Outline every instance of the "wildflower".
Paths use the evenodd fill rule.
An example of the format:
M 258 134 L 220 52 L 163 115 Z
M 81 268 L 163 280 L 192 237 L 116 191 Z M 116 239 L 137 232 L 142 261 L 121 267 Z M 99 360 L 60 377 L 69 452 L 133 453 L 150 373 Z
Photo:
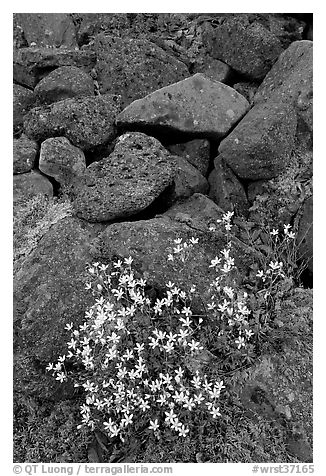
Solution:
M 200 346 L 200 343 L 195 341 L 193 338 L 190 344 L 189 342 L 188 345 L 190 348 L 190 349 L 192 352 L 202 350 L 203 348 L 204 347 Z
M 150 429 L 154 431 L 154 432 L 158 430 L 159 428 L 158 419 L 153 420 L 155 421 L 150 420 L 149 430 Z
M 159 339 L 154 339 L 154 338 L 150 336 L 147 338 L 151 340 L 151 343 L 150 341 L 149 346 L 153 348 L 153 349 L 159 345 L 158 340 Z
M 199 375 L 195 376 L 194 376 L 192 380 L 191 381 L 191 382 L 194 386 L 197 390 L 198 389 L 200 388 L 201 380 L 199 376 Z
M 165 420 L 167 422 L 173 423 L 173 420 L 178 417 L 177 416 L 174 412 L 172 408 L 170 411 L 171 412 L 165 412 L 166 417 Z
M 72 330 L 73 326 L 73 323 L 67 323 L 65 327 L 66 330 L 68 331 Z
M 66 381 L 66 376 L 64 372 L 59 372 L 57 375 L 56 380 L 60 381 L 61 384 L 65 379 Z
M 235 340 L 235 342 L 237 345 L 238 349 L 241 349 L 241 347 L 245 347 L 245 339 L 243 337 L 239 336 L 238 339 Z
M 190 240 L 191 244 L 193 244 L 193 245 L 198 243 L 199 239 L 197 238 L 191 237 Z
M 172 254 L 168 254 L 167 260 L 170 261 L 174 261 L 174 258 Z
M 47 367 L 46 368 L 47 371 L 49 371 L 53 370 L 53 363 L 49 363 Z
M 270 233 L 270 235 L 275 236 L 279 235 L 278 234 L 278 230 L 277 229 L 273 229 Z
M 195 403 L 200 404 L 203 400 L 204 402 L 204 396 L 203 398 L 202 393 L 198 393 L 200 394 L 194 395 L 194 399 Z
M 142 343 L 143 344 L 136 343 L 136 347 L 135 345 L 134 349 L 137 350 L 138 353 L 142 353 L 140 352 L 144 351 L 144 344 Z
M 287 238 L 294 239 L 295 237 L 295 233 L 291 232 L 288 232 L 287 236 L 289 237 Z
M 169 341 L 174 342 L 176 340 L 177 336 L 177 334 L 173 334 L 171 331 L 170 333 L 166 335 L 166 336 Z
M 123 358 L 127 359 L 128 360 L 129 360 L 134 357 L 133 351 L 128 349 L 127 349 L 124 355 L 123 354 Z
M 172 350 L 173 352 L 174 346 L 173 342 L 170 341 L 165 345 L 162 347 L 167 351 L 165 352 L 170 353 Z
M 218 383 L 217 382 L 214 384 L 214 388 L 216 388 L 220 391 L 224 388 L 226 387 L 222 384 L 225 382 L 221 381 Z
M 124 259 L 124 263 L 127 265 L 132 265 L 130 264 L 134 261 L 133 260 L 129 255 L 129 257 Z
M 184 307 L 181 312 L 183 314 L 187 317 L 192 315 L 192 312 L 189 307 Z
M 156 401 L 161 404 L 161 407 L 165 402 L 166 404 L 167 399 L 166 395 L 163 394 L 162 393 Z
M 269 267 L 274 271 L 281 268 L 283 265 L 283 263 L 281 262 L 274 261 L 276 262 L 271 261 L 269 264 Z
M 245 329 L 245 333 L 247 338 L 250 338 L 253 334 L 254 336 L 254 332 L 250 329 L 251 330 Z
M 284 234 L 287 235 L 289 231 L 289 230 L 291 227 L 291 225 L 289 224 L 285 225 L 284 226 Z
M 76 348 L 77 342 L 76 340 L 72 338 L 71 341 L 68 342 L 67 345 L 70 350 L 71 347 L 74 351 Z
M 188 409 L 190 412 L 194 406 L 195 407 L 194 399 L 190 398 L 187 402 L 184 403 L 183 407 Z
M 221 416 L 220 412 L 219 411 L 219 407 L 215 408 L 217 407 L 212 407 L 212 410 L 210 412 L 211 415 L 212 413 L 213 419 L 217 418 L 217 416 Z
M 179 431 L 179 430 L 182 425 L 179 421 L 178 418 L 175 418 L 171 423 L 171 428 L 175 430 L 175 431 Z
M 162 332 L 161 329 L 159 332 L 156 328 L 153 332 L 156 336 L 158 340 L 163 340 L 165 338 L 166 334 L 166 332 Z
M 182 324 L 182 326 L 189 327 L 191 325 L 192 321 L 193 320 L 190 320 L 188 316 L 185 318 L 179 318 L 179 320 Z
M 187 428 L 183 425 L 182 424 L 181 428 L 178 429 L 180 436 L 186 437 L 187 435 L 188 432 L 189 434 L 189 429 Z
M 216 259 L 211 260 L 211 264 L 209 266 L 210 268 L 215 267 L 221 263 L 221 259 L 217 257 L 214 258 Z
M 178 238 L 174 240 L 174 243 L 178 245 L 182 243 L 182 238 Z
M 172 284 L 170 280 L 166 285 L 169 289 L 173 288 L 175 285 L 173 282 Z
M 167 373 L 166 375 L 162 374 L 160 374 L 160 377 L 165 385 L 170 385 L 172 381 L 172 377 Z
M 113 266 L 116 268 L 121 268 L 122 264 L 122 260 L 121 262 L 120 258 L 117 262 L 113 262 Z
M 150 407 L 148 403 L 147 401 L 146 403 L 146 401 L 142 399 L 141 403 L 139 404 L 139 408 L 141 408 L 143 412 L 147 410 L 145 409 L 150 409 Z

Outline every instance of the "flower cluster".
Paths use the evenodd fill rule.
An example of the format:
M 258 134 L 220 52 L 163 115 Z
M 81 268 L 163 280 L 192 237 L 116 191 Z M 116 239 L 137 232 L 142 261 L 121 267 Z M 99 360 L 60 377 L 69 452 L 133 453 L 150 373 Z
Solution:
M 67 380 L 68 376 L 65 363 L 69 361 L 82 366 L 83 371 L 74 373 L 75 386 L 83 388 L 86 395 L 85 403 L 81 407 L 82 422 L 80 427 L 86 425 L 92 429 L 101 428 L 112 438 L 119 436 L 123 442 L 133 429 L 147 427 L 159 438 L 163 429 L 169 429 L 184 438 L 188 435 L 192 421 L 191 412 L 206 412 L 214 419 L 220 416 L 219 397 L 224 385 L 222 380 L 210 381 L 206 374 L 201 375 L 198 370 L 192 374 L 184 364 L 186 358 L 193 357 L 202 351 L 203 347 L 197 337 L 203 319 L 194 319 L 187 295 L 172 282 L 167 283 L 165 296 L 154 303 L 146 296 L 146 280 L 137 277 L 131 266 L 133 261 L 130 256 L 123 261 L 115 261 L 111 270 L 108 265 L 94 263 L 87 269 L 93 279 L 85 285 L 96 297 L 95 303 L 87 312 L 83 324 L 76 328 L 70 322 L 65 328 L 71 332 L 71 339 L 67 342 L 68 350 L 67 354 L 59 357 L 58 362 L 47 367 L 60 382 Z

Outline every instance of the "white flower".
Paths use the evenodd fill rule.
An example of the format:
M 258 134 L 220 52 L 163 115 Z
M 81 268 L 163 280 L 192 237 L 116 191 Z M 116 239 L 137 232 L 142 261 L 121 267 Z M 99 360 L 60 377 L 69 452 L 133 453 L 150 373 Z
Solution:
M 66 376 L 64 372 L 59 372 L 57 375 L 56 380 L 60 381 L 61 384 L 65 379 L 66 381 Z
M 198 243 L 199 239 L 197 238 L 191 237 L 190 240 L 191 244 L 193 244 L 193 245 Z
M 68 331 L 72 330 L 73 326 L 73 323 L 67 323 L 65 327 L 66 330 Z
M 245 347 L 245 339 L 243 337 L 239 336 L 238 339 L 235 340 L 236 345 L 237 344 L 239 350 L 241 347 Z
M 158 419 L 153 420 L 155 421 L 150 420 L 149 430 L 150 429 L 154 431 L 154 432 L 158 430 L 159 428 Z
M 113 266 L 116 268 L 121 268 L 122 264 L 122 260 L 121 262 L 120 258 L 117 262 L 113 262 Z
M 279 235 L 278 234 L 278 230 L 277 229 L 273 229 L 271 233 L 270 231 L 270 235 L 275 236 Z
M 137 343 L 136 342 L 136 346 L 134 348 L 138 353 L 142 353 L 140 352 L 144 351 L 144 343 L 141 344 Z
M 187 318 L 179 318 L 179 320 L 182 324 L 182 326 L 188 327 L 192 324 L 192 320 L 189 319 L 189 316 L 185 317 Z
M 212 410 L 210 412 L 212 415 L 214 419 L 218 417 L 216 416 L 221 416 L 220 412 L 219 411 L 219 407 L 215 408 L 217 407 L 212 407 Z
M 216 257 L 214 258 L 216 259 L 211 260 L 211 264 L 209 266 L 210 268 L 215 267 L 220 264 L 221 260 L 220 258 Z
M 49 371 L 53 370 L 53 363 L 49 363 L 47 367 L 46 368 L 47 371 Z
M 178 238 L 174 240 L 174 243 L 177 244 L 177 245 L 182 243 L 182 238 Z
M 194 403 L 194 399 L 190 398 L 187 402 L 184 403 L 183 407 L 186 408 L 191 411 L 193 407 L 195 407 L 196 404 Z
M 177 418 L 177 416 L 174 412 L 172 408 L 170 411 L 171 412 L 165 412 L 166 417 L 165 420 L 167 422 L 168 422 L 172 423 L 175 418 Z
M 129 361 L 131 359 L 134 357 L 133 351 L 128 349 L 127 349 L 124 355 L 123 354 L 123 358 L 124 358 Z
M 202 350 L 203 348 L 204 347 L 200 346 L 200 343 L 195 341 L 193 338 L 190 344 L 189 342 L 188 345 L 190 348 L 190 349 L 192 352 Z
M 124 259 L 124 263 L 127 265 L 132 265 L 130 264 L 134 261 L 133 260 L 129 255 L 129 257 Z
M 294 239 L 295 239 L 295 235 L 296 237 L 295 233 L 291 232 L 288 232 L 287 236 L 289 237 L 287 238 Z
M 189 434 L 189 429 L 187 428 L 183 425 L 182 424 L 181 428 L 178 429 L 180 436 L 186 437 L 187 435 L 188 432 Z
M 289 230 L 291 227 L 291 225 L 289 224 L 285 225 L 284 226 L 284 234 L 287 235 L 289 231 Z
M 194 401 L 198 404 L 200 404 L 203 400 L 204 402 L 204 396 L 203 398 L 202 393 L 197 394 L 199 395 L 194 395 Z
M 159 345 L 158 340 L 159 339 L 154 339 L 154 338 L 150 336 L 147 338 L 151 340 L 151 343 L 150 341 L 149 346 L 153 348 L 153 349 Z
M 167 260 L 170 261 L 174 261 L 174 258 L 172 254 L 168 254 L 168 256 Z
M 191 381 L 191 382 L 197 390 L 198 389 L 199 389 L 201 384 L 201 380 L 199 375 L 195 376 L 194 376 L 192 380 Z
M 254 332 L 250 329 L 251 330 L 245 329 L 245 333 L 247 337 L 248 338 L 250 338 L 253 334 L 254 336 Z
M 166 351 L 168 353 L 172 352 L 174 348 L 174 346 L 173 342 L 169 341 L 166 345 L 163 345 L 163 347 Z
M 179 431 L 182 425 L 179 421 L 178 418 L 175 418 L 171 423 L 171 428 L 175 430 L 175 431 Z
M 149 402 L 147 402 L 144 400 L 142 400 L 139 405 L 139 408 L 141 408 L 143 412 L 147 410 L 145 409 L 150 409 L 150 407 L 148 403 Z
M 166 287 L 170 288 L 170 289 L 174 287 L 176 285 L 170 281 L 166 284 Z

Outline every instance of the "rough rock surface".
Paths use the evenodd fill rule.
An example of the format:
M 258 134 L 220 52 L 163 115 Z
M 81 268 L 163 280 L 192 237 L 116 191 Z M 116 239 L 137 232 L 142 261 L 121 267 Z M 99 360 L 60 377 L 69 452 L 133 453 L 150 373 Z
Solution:
M 38 83 L 34 90 L 35 95 L 40 104 L 50 104 L 62 100 L 75 97 L 94 96 L 94 84 L 92 79 L 89 74 L 74 66 L 63 66 L 58 68 L 50 73 Z
M 226 238 L 224 232 L 203 232 L 202 227 L 197 229 L 171 219 L 167 215 L 147 220 L 110 224 L 93 242 L 93 252 L 94 260 L 104 259 L 108 260 L 114 256 L 124 258 L 132 255 L 136 267 L 154 287 L 163 288 L 169 280 L 184 289 L 189 290 L 192 284 L 196 283 L 197 289 L 203 299 L 207 296 L 208 286 L 215 274 L 209 266 L 210 262 L 226 244 Z M 199 243 L 194 250 L 192 258 L 182 265 L 175 264 L 167 260 L 167 256 L 172 250 L 176 236 L 188 241 L 192 237 L 199 238 Z M 244 276 L 256 255 L 252 248 L 245 245 L 234 237 L 233 246 L 235 262 L 241 271 L 242 276 Z
M 240 182 L 235 175 L 222 158 L 218 156 L 214 161 L 214 168 L 209 176 L 209 182 L 210 186 L 209 193 L 209 197 L 222 209 L 226 211 L 234 211 L 236 215 L 248 216 L 249 205 L 244 187 Z
M 120 110 L 120 100 L 118 96 L 108 94 L 102 96 L 82 98 L 75 98 L 63 100 L 48 106 L 33 108 L 25 118 L 24 125 L 25 131 L 28 136 L 38 141 L 43 141 L 50 137 L 63 136 L 69 139 L 72 144 L 86 150 L 112 141 L 116 136 L 116 131 L 114 123 L 116 116 Z
M 18 13 L 16 15 L 18 24 L 22 27 L 24 35 L 28 45 L 35 44 L 38 46 L 44 46 L 57 47 L 62 46 L 73 47 L 77 46 L 74 24 L 69 14 L 63 13 L 41 13 L 37 14 L 33 13 Z
M 110 221 L 119 218 L 125 218 L 136 214 L 147 208 L 172 182 L 176 172 L 174 164 L 168 152 L 163 147 L 158 140 L 141 133 L 128 133 L 118 138 L 113 152 L 109 157 L 90 165 L 76 183 L 74 193 L 74 206 L 77 216 L 92 222 Z
M 25 394 L 41 396 L 53 398 L 53 380 L 50 376 L 44 375 L 46 365 L 56 359 L 58 355 L 65 351 L 68 335 L 64 328 L 67 322 L 74 322 L 77 326 L 82 320 L 85 312 L 91 301 L 91 296 L 85 292 L 85 284 L 86 276 L 85 267 L 90 260 L 89 243 L 96 235 L 96 231 L 90 224 L 86 224 L 75 218 L 67 217 L 53 225 L 39 243 L 37 248 L 27 257 L 22 267 L 17 274 L 14 287 L 14 324 L 16 352 L 26 358 L 30 357 L 31 367 L 17 369 Z
M 38 154 L 38 145 L 35 141 L 31 140 L 24 136 L 22 136 L 18 139 L 14 139 L 13 144 L 13 173 L 17 174 L 29 172 L 33 167 L 35 163 L 37 152 Z
M 235 128 L 221 143 L 218 150 L 225 161 L 231 168 L 236 175 L 243 179 L 257 180 L 260 179 L 269 179 L 279 175 L 282 171 L 289 163 L 290 155 L 294 145 L 297 123 L 296 114 L 292 106 L 285 103 L 276 103 L 269 101 L 269 102 L 256 105 L 250 110 L 239 124 Z
M 209 185 L 205 177 L 193 166 L 185 159 L 174 155 L 171 159 L 175 165 L 175 173 L 172 186 L 164 192 L 161 201 L 164 202 L 165 207 L 172 205 L 175 202 L 189 197 L 195 193 L 200 193 L 204 194 L 208 192 Z
M 75 66 L 86 72 L 90 72 L 95 65 L 96 61 L 96 55 L 94 51 L 90 49 L 79 49 L 58 48 L 35 47 L 31 48 L 22 48 L 14 50 L 13 59 L 13 78 L 16 83 L 32 88 L 49 73 L 55 69 L 62 66 Z
M 215 59 L 207 55 L 197 60 L 193 67 L 193 73 L 201 73 L 211 80 L 221 82 L 227 84 L 230 79 L 231 79 L 232 75 L 232 68 L 225 63 L 219 60 Z
M 13 88 L 13 122 L 14 132 L 18 132 L 22 127 L 25 114 L 35 105 L 35 97 L 33 91 L 22 86 L 14 83 Z
M 50 196 L 53 196 L 53 187 L 50 181 L 40 173 L 36 171 L 29 172 L 13 176 L 13 198 L 14 202 L 24 198 L 39 194 Z
M 254 103 L 257 104 L 268 100 L 276 102 L 283 101 L 292 104 L 295 108 L 298 116 L 308 128 L 311 132 L 313 117 L 312 111 L 313 105 L 313 42 L 308 40 L 303 40 L 292 43 L 280 56 L 277 61 L 267 75 L 255 94 Z
M 183 157 L 191 164 L 198 169 L 199 172 L 204 176 L 206 176 L 208 170 L 210 159 L 210 142 L 205 139 L 195 139 L 188 142 L 177 144 L 169 145 L 165 147 L 173 154 Z
M 194 193 L 193 195 L 184 201 L 175 204 L 166 211 L 163 215 L 169 217 L 180 223 L 184 223 L 193 228 L 195 228 L 204 232 L 208 230 L 212 226 L 216 227 L 216 220 L 220 220 L 225 212 L 213 201 L 205 195 L 198 193 Z
M 256 93 L 259 86 L 259 82 L 249 81 L 251 82 L 246 81 L 242 81 L 233 85 L 233 88 L 237 91 L 249 101 L 250 105 L 252 105 L 254 101 L 254 97 Z
M 197 73 L 191 77 L 179 82 L 163 88 L 150 94 L 144 98 L 135 101 L 122 111 L 117 118 L 117 125 L 123 128 L 140 128 L 145 131 L 147 127 L 159 133 L 184 133 L 190 138 L 209 138 L 218 140 L 225 136 L 247 111 L 249 107 L 247 100 L 233 89 L 224 84 L 207 79 L 204 75 Z
M 82 150 L 72 145 L 66 137 L 57 137 L 55 138 L 50 138 L 46 140 L 41 144 L 39 164 L 39 169 L 45 174 L 52 177 L 61 184 L 69 182 L 73 176 L 82 174 L 86 168 L 85 156 Z
M 223 61 L 230 66 L 236 71 L 252 79 L 262 79 L 270 69 L 282 51 L 282 47 L 279 39 L 260 23 L 255 21 L 252 23 L 246 15 L 225 17 L 215 29 L 212 28 L 207 34 L 207 41 L 210 47 L 210 53 L 213 57 Z
M 181 80 L 189 76 L 188 69 L 184 64 L 168 54 L 158 46 L 144 39 L 124 39 L 111 36 L 99 35 L 96 39 L 94 47 L 97 55 L 97 61 L 96 65 L 97 77 L 101 93 L 121 94 L 123 107 L 128 106 L 131 102 L 163 87 Z

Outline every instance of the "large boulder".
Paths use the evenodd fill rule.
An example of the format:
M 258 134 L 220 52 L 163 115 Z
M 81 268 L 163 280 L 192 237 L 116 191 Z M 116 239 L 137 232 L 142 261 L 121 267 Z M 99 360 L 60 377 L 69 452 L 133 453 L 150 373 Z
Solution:
M 113 153 L 108 157 L 91 164 L 76 182 L 74 189 L 74 206 L 77 216 L 92 222 L 110 221 L 119 218 L 125 218 L 136 214 L 146 209 L 173 181 L 175 174 L 175 165 L 168 152 L 163 147 L 158 140 L 141 133 L 128 133 L 118 138 Z
M 73 47 L 77 46 L 75 30 L 72 20 L 69 14 L 63 13 L 17 13 L 16 18 L 17 22 L 23 30 L 24 36 L 29 46 L 30 45 L 57 47 L 62 46 Z
M 213 81 L 198 73 L 189 78 L 158 90 L 141 99 L 135 101 L 122 111 L 117 118 L 117 125 L 125 129 L 136 128 L 143 131 L 150 130 L 157 133 L 168 134 L 183 134 L 189 138 L 210 138 L 216 140 L 223 138 L 248 110 L 249 106 L 247 100 L 233 89 L 225 84 Z
M 166 147 L 172 154 L 180 156 L 184 158 L 191 164 L 198 169 L 199 172 L 204 176 L 206 176 L 209 167 L 210 159 L 210 142 L 206 139 L 194 139 L 194 140 L 183 143 L 168 145 Z
M 94 51 L 88 48 L 79 50 L 78 49 L 60 48 L 33 47 L 31 48 L 22 48 L 14 50 L 13 59 L 13 78 L 16 83 L 32 88 L 34 88 L 39 81 L 52 71 L 61 66 L 75 66 L 88 73 L 92 70 L 96 62 L 96 55 Z
M 208 55 L 206 55 L 197 58 L 193 66 L 192 71 L 194 73 L 201 73 L 205 75 L 209 79 L 227 84 L 232 77 L 233 72 L 231 67 L 225 63 Z
M 218 150 L 221 156 L 230 167 L 236 175 L 243 179 L 255 180 L 262 179 L 269 179 L 275 177 L 281 173 L 289 163 L 291 154 L 294 144 L 297 124 L 296 113 L 291 105 L 284 103 L 276 103 L 269 101 L 269 102 L 256 105 L 249 111 L 243 119 L 221 143 Z
M 91 295 L 85 292 L 86 273 L 85 268 L 90 261 L 89 244 L 99 231 L 95 227 L 72 217 L 67 217 L 54 224 L 41 239 L 37 247 L 25 260 L 16 276 L 14 286 L 14 340 L 16 360 L 16 378 L 27 395 L 53 399 L 55 395 L 53 389 L 60 387 L 55 384 L 51 376 L 46 375 L 45 368 L 48 363 L 56 360 L 67 349 L 66 345 L 69 335 L 64 329 L 67 323 L 73 322 L 76 326 L 83 321 L 85 312 L 91 303 Z
M 63 66 L 58 68 L 50 73 L 38 83 L 34 90 L 34 93 L 37 99 L 40 104 L 50 104 L 62 100 L 75 97 L 94 96 L 94 84 L 92 79 L 89 74 L 74 66 Z
M 115 119 L 120 110 L 120 97 L 108 94 L 103 96 L 66 99 L 43 107 L 37 107 L 31 110 L 25 118 L 24 125 L 26 135 L 38 141 L 43 141 L 51 137 L 64 136 L 69 139 L 72 144 L 86 150 L 111 142 L 116 136 Z
M 66 137 L 57 137 L 55 138 L 50 138 L 46 140 L 41 144 L 39 164 L 39 169 L 45 174 L 53 178 L 61 184 L 67 183 L 76 175 L 82 174 L 86 168 L 86 163 L 85 156 L 82 150 L 72 145 Z
M 97 56 L 97 61 L 96 65 L 97 77 L 101 93 L 121 94 L 123 107 L 128 106 L 131 102 L 163 87 L 181 80 L 189 76 L 188 68 L 182 63 L 153 43 L 144 39 L 135 39 L 121 38 L 103 35 L 97 35 L 94 46 Z
M 260 23 L 256 21 L 251 21 L 247 15 L 231 15 L 223 17 L 217 26 L 208 30 L 206 34 L 206 41 L 208 45 L 211 56 L 215 58 L 223 61 L 239 73 L 251 79 L 262 79 L 270 69 L 282 51 L 283 49 L 281 43 L 278 38 Z
M 192 285 L 196 285 L 199 294 L 203 300 L 207 299 L 209 291 L 209 285 L 216 276 L 216 272 L 209 268 L 210 263 L 228 243 L 224 232 L 211 232 L 207 230 L 197 229 L 179 221 L 174 220 L 167 216 L 161 216 L 148 220 L 110 224 L 93 242 L 93 252 L 94 260 L 108 261 L 115 257 L 125 258 L 129 256 L 133 256 L 136 269 L 142 273 L 151 285 L 159 289 L 165 288 L 165 284 L 169 281 L 173 282 L 182 289 L 189 291 Z M 253 249 L 232 237 L 232 249 L 236 265 L 241 269 L 237 279 L 242 279 L 248 271 L 249 267 L 257 257 Z M 188 241 L 191 237 L 198 238 L 199 242 L 194 249 L 190 259 L 183 263 L 167 260 L 168 255 L 176 245 L 174 241 L 177 237 Z
M 18 139 L 14 139 L 13 144 L 13 173 L 17 174 L 29 172 L 33 167 L 35 163 L 36 158 L 38 151 L 38 145 L 35 141 L 31 140 L 24 136 L 22 136 Z
M 294 42 L 282 53 L 273 67 L 267 75 L 255 94 L 254 103 L 258 104 L 268 100 L 275 102 L 281 101 L 292 104 L 298 114 L 298 118 L 302 121 L 307 129 L 312 131 L 313 111 L 313 42 L 308 40 L 303 40 Z
M 13 122 L 14 132 L 19 132 L 23 126 L 24 117 L 30 109 L 34 107 L 35 103 L 35 97 L 33 91 L 18 84 L 13 84 Z
M 50 181 L 40 173 L 37 170 L 13 176 L 13 197 L 14 203 L 17 201 L 40 194 L 45 195 L 51 197 L 53 196 L 53 187 Z
M 219 155 L 214 161 L 214 168 L 209 176 L 209 197 L 221 208 L 226 211 L 234 211 L 236 215 L 240 215 L 247 216 L 248 214 L 249 205 L 244 187 L 222 158 Z

